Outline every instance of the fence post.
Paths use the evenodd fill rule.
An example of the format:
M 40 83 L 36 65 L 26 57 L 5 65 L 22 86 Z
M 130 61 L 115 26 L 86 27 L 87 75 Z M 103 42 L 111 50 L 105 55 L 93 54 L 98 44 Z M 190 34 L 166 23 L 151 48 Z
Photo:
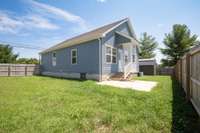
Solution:
M 25 76 L 27 76 L 27 66 L 25 66 Z
M 177 62 L 176 65 L 174 67 L 174 75 L 177 81 Z
M 180 59 L 180 83 L 182 88 L 182 81 L 183 83 L 182 78 L 182 68 L 183 62 L 182 64 L 182 59 Z
M 10 65 L 9 63 L 8 68 L 8 76 L 12 76 L 11 75 L 10 72 L 11 74 L 10 70 L 11 72 Z
M 187 67 L 186 65 L 187 69 L 187 73 L 185 74 L 187 74 L 186 79 L 186 87 L 187 95 L 186 96 L 187 100 L 190 100 L 190 95 L 191 97 L 190 90 L 191 89 L 190 85 L 191 87 L 190 83 L 191 85 L 190 78 L 191 72 L 190 67 L 191 63 L 190 56 L 192 56 L 188 53 L 186 56 L 186 61 Z
M 180 59 L 178 62 L 178 81 L 180 84 Z

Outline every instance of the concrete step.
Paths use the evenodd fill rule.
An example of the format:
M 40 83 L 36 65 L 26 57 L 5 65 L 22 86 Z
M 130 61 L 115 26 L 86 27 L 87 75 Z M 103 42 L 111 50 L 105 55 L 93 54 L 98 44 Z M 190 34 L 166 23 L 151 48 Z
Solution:
M 110 80 L 123 81 L 127 81 L 132 80 L 133 74 L 131 73 L 126 77 L 128 78 L 124 78 L 124 73 L 120 73 L 122 72 L 118 73 L 117 73 L 110 77 Z

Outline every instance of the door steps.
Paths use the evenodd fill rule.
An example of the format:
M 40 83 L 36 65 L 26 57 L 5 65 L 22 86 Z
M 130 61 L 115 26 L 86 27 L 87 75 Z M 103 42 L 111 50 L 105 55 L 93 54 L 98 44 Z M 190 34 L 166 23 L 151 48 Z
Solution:
M 122 72 L 118 72 L 120 73 L 117 73 L 113 75 L 109 78 L 109 80 L 122 81 L 130 81 L 132 78 L 134 74 L 132 73 L 130 73 L 125 79 L 124 77 L 124 73 Z

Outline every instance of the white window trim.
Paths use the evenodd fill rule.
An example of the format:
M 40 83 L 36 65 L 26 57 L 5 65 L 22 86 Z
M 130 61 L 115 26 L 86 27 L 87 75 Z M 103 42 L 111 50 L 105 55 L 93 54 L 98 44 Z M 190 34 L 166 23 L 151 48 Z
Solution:
M 73 48 L 75 49 L 71 49 L 71 65 L 76 65 L 78 61 L 77 59 L 77 48 Z M 75 57 L 76 59 L 76 63 L 72 63 L 73 57 Z M 73 56 L 73 52 L 76 51 L 76 56 Z
M 106 44 L 105 52 L 105 56 L 106 64 L 112 64 L 112 47 L 107 45 Z M 111 56 L 111 58 L 110 62 L 107 62 L 107 55 Z M 109 55 L 107 52 L 107 48 L 110 48 L 111 49 L 111 53 Z
M 104 45 L 106 46 L 105 51 L 105 58 L 106 64 L 117 64 L 117 53 L 118 51 L 117 50 L 118 49 L 110 45 Z M 115 54 L 116 58 L 116 62 L 114 63 L 112 62 L 113 58 L 112 59 L 113 55 L 113 49 L 115 49 L 116 51 L 116 56 Z M 111 62 L 107 62 L 107 55 L 110 55 L 111 57 Z M 111 48 L 111 54 L 108 54 L 107 51 L 107 47 Z
M 53 52 L 52 55 L 52 65 L 54 68 L 57 64 L 57 56 L 54 57 L 53 55 L 55 54 L 56 56 L 56 52 Z

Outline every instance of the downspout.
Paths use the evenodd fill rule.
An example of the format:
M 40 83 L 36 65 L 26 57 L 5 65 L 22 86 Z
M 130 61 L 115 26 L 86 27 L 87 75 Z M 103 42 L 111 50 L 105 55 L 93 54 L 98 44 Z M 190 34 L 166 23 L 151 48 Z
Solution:
M 39 53 L 39 65 L 41 65 L 41 53 Z
M 102 81 L 102 38 L 97 39 L 99 40 L 99 81 Z

